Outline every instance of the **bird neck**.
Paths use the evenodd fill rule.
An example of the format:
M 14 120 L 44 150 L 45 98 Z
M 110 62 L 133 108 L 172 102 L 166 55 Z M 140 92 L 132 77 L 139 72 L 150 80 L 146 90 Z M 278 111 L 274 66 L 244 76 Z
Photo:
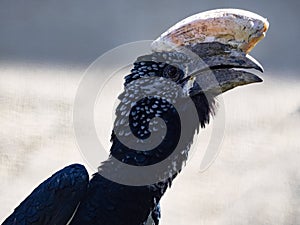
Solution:
M 199 131 L 199 126 L 203 127 L 209 122 L 209 118 L 212 111 L 213 99 L 203 94 L 192 97 L 192 101 L 188 101 L 180 95 L 177 85 L 165 79 L 155 80 L 151 79 L 152 73 L 150 77 L 146 76 L 141 79 L 133 80 L 137 83 L 132 82 L 131 75 L 126 76 L 127 81 L 124 92 L 119 97 L 120 103 L 116 110 L 116 118 L 111 138 L 112 145 L 109 159 L 100 165 L 99 170 L 111 171 L 113 177 L 119 177 L 125 167 L 121 164 L 139 167 L 149 167 L 156 168 L 162 161 L 168 165 L 162 170 L 157 172 L 157 180 L 148 185 L 161 186 L 162 191 L 171 185 L 172 181 L 181 170 L 187 159 L 188 155 L 195 133 Z M 185 119 L 184 126 L 188 128 L 183 131 L 182 120 L 181 115 L 188 115 L 184 117 L 189 118 L 190 107 L 196 108 L 196 119 Z M 113 160 L 117 160 L 121 166 L 116 166 Z M 136 65 L 145 67 L 143 62 Z M 157 94 L 159 92 L 165 95 Z M 160 73 L 159 69 L 156 74 Z M 138 70 L 135 66 L 134 70 Z M 123 177 L 122 180 L 127 179 Z
M 110 150 L 110 157 L 107 162 L 103 163 L 101 169 L 108 169 L 117 175 L 124 168 L 120 167 L 119 170 L 114 163 L 111 163 L 113 158 L 126 165 L 130 165 L 140 167 L 154 166 L 163 161 L 170 165 L 163 171 L 163 175 L 158 174 L 157 183 L 163 183 L 171 185 L 172 181 L 181 170 L 187 159 L 190 148 L 195 134 L 201 126 L 208 122 L 210 110 L 201 108 L 199 117 L 202 121 L 186 121 L 189 128 L 183 136 L 181 133 L 181 122 L 179 114 L 185 113 L 183 108 L 183 112 L 179 112 L 169 103 L 165 100 L 153 97 L 149 97 L 143 99 L 133 106 L 130 112 L 128 123 L 124 122 L 127 113 L 124 113 L 125 107 L 123 103 L 118 106 L 114 129 L 111 138 L 112 146 Z M 148 150 L 137 150 L 134 148 L 137 143 L 141 144 L 154 133 L 161 129 L 165 129 L 166 133 L 159 141 L 158 145 L 152 149 Z M 130 137 L 126 139 L 127 132 L 131 132 L 137 138 L 133 140 Z M 164 122 L 157 120 L 158 116 Z M 208 107 L 208 104 L 203 104 L 204 107 Z M 128 131 L 127 125 L 130 129 Z

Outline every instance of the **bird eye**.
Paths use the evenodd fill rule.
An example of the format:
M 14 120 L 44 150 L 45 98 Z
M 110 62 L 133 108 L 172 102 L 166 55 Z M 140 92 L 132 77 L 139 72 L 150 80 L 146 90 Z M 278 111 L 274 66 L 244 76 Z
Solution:
M 180 76 L 180 69 L 179 71 L 178 67 L 170 65 L 169 65 L 165 68 L 164 72 L 164 76 L 170 78 L 175 81 L 176 79 L 177 81 Z

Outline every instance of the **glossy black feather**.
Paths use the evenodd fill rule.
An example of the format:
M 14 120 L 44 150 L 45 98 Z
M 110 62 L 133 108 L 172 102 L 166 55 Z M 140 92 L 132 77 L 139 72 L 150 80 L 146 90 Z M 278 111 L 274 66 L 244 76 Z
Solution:
M 80 201 L 87 191 L 89 177 L 85 168 L 81 165 L 77 164 L 73 164 L 62 169 L 40 184 L 14 211 L 3 223 L 2 225 L 64 225 L 69 221 Z

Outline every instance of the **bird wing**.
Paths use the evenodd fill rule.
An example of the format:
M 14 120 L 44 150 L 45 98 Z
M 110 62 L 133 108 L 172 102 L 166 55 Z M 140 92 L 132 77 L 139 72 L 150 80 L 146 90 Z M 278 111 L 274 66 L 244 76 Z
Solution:
M 54 225 L 65 225 L 70 220 L 80 201 L 85 194 L 89 183 L 89 176 L 84 166 L 77 164 L 68 166 L 57 172 L 38 186 L 14 211 L 3 223 L 2 225 Z

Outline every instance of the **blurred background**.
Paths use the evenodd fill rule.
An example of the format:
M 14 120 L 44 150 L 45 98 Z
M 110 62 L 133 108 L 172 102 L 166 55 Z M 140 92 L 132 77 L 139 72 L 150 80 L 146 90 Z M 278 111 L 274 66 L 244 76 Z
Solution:
M 183 18 L 202 11 L 218 8 L 240 8 L 255 12 L 267 18 L 271 24 L 266 38 L 250 53 L 263 64 L 265 69 L 264 83 L 241 88 L 225 94 L 224 99 L 226 111 L 226 128 L 220 155 L 209 169 L 203 173 L 199 172 L 199 157 L 196 152 L 185 169 L 162 200 L 162 225 L 171 224 L 220 224 L 224 225 L 247 224 L 300 224 L 300 83 L 300 77 L 298 69 L 300 30 L 299 22 L 300 2 L 295 0 L 251 1 L 229 0 L 224 1 L 210 0 L 161 0 L 143 1 L 137 0 L 119 1 L 73 0 L 22 1 L 0 0 L 0 180 L 0 199 L 1 203 L 0 222 L 43 180 L 55 171 L 71 163 L 78 162 L 87 165 L 77 147 L 72 125 L 72 106 L 79 82 L 86 68 L 98 57 L 110 49 L 129 42 L 154 39 L 171 26 Z M 104 129 L 110 130 L 111 121 L 107 120 Z M 108 96 L 107 101 L 114 101 L 113 96 Z M 202 138 L 209 137 L 208 133 L 204 132 Z M 116 85 L 116 89 L 121 89 L 121 85 Z M 89 167 L 89 172 L 95 172 Z
M 141 40 L 147 40 L 154 39 L 173 24 L 190 15 L 203 11 L 215 8 L 230 7 L 245 9 L 258 13 L 269 19 L 271 25 L 268 36 L 263 45 L 256 47 L 253 53 L 264 63 L 267 70 L 272 68 L 277 70 L 296 69 L 300 54 L 298 42 L 300 37 L 299 18 L 300 2 L 294 0 L 278 1 L 280 0 L 258 2 L 253 1 L 226 0 L 221 2 L 216 0 L 205 1 L 201 0 L 188 0 L 184 1 L 174 0 L 164 0 L 140 1 L 136 0 L 122 1 L 102 1 L 90 0 L 84 1 L 72 0 L 54 1 L 56 0 L 38 1 L 30 0 L 13 3 L 8 0 L 1 0 L 0 5 L 0 23 L 1 31 L 0 42 L 1 62 L 5 61 L 14 62 L 34 61 L 39 63 L 83 66 L 85 67 L 103 53 L 121 44 Z

